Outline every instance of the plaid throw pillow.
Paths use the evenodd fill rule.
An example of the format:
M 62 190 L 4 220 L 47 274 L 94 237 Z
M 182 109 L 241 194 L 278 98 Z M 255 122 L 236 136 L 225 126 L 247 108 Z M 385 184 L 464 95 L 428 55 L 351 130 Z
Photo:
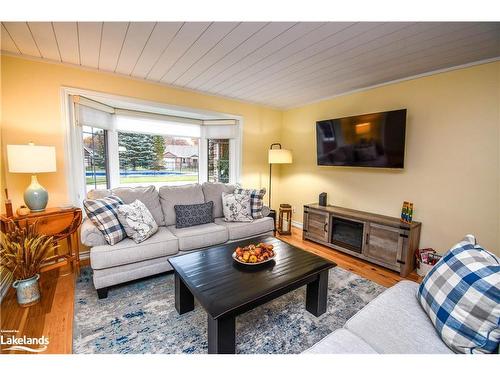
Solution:
M 475 244 L 474 236 L 469 235 L 462 241 L 449 250 L 425 277 L 417 293 L 417 297 L 443 340 L 452 350 L 458 353 L 497 353 L 500 339 L 500 261 L 497 257 Z
M 113 245 L 119 242 L 127 236 L 125 230 L 118 220 L 117 211 L 117 206 L 124 203 L 121 199 L 115 196 L 111 196 L 100 199 L 90 200 L 91 199 L 84 200 L 83 204 L 87 215 L 93 223 L 103 234 L 107 242 L 111 245 Z
M 263 198 L 266 192 L 265 187 L 259 190 L 255 189 L 244 189 L 240 187 L 236 187 L 234 191 L 235 194 L 245 194 L 250 196 L 251 215 L 253 219 L 259 219 L 264 217 L 262 212 L 263 206 Z

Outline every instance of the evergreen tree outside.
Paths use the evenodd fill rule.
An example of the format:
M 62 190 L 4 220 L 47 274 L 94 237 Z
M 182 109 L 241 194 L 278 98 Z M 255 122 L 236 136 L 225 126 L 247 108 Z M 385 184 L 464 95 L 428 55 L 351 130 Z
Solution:
M 166 147 L 165 146 L 165 140 L 163 136 L 160 136 L 156 135 L 154 136 L 153 137 L 153 146 L 155 154 L 155 162 L 153 166 L 154 171 L 155 170 L 160 170 L 165 169 L 165 166 L 164 155 Z
M 146 134 L 141 134 L 118 132 L 118 140 L 119 146 L 124 148 L 119 157 L 120 165 L 120 169 L 125 170 L 152 169 L 157 159 L 157 155 L 153 146 L 154 136 Z

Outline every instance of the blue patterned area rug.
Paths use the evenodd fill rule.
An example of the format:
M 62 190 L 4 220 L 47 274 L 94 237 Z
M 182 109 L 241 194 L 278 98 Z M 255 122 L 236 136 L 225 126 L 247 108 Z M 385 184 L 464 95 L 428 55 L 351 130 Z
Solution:
M 181 316 L 175 311 L 173 274 L 165 274 L 111 288 L 107 299 L 98 300 L 92 281 L 92 270 L 84 267 L 76 284 L 75 299 L 75 312 L 73 334 L 73 352 L 78 353 L 207 353 L 207 316 L 202 307 L 196 302 L 194 310 Z M 236 353 L 287 354 L 300 353 L 310 347 L 336 329 L 342 327 L 346 321 L 370 301 L 386 289 L 375 283 L 337 267 L 329 271 L 328 312 L 317 318 L 305 310 L 305 287 L 300 288 L 237 317 L 236 322 Z

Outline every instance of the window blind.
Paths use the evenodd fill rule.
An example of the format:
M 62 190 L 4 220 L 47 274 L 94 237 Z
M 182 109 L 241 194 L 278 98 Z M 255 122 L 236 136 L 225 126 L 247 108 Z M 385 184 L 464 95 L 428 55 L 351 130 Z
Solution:
M 199 124 L 194 124 L 170 121 L 152 117 L 141 117 L 133 115 L 118 115 L 115 115 L 116 130 L 124 132 L 133 133 L 176 136 L 181 137 L 189 137 L 200 138 L 201 134 L 201 128 Z
M 76 125 L 81 127 L 86 126 L 99 128 L 108 130 L 112 130 L 114 127 L 114 123 L 113 118 L 114 108 L 110 107 L 98 102 L 79 96 L 73 96 L 74 108 L 75 111 Z
M 205 120 L 132 110 L 111 107 L 97 101 L 76 95 L 73 98 L 75 112 L 76 124 L 79 126 L 86 126 L 104 129 L 133 133 L 164 135 L 168 135 L 182 137 L 193 137 L 197 138 L 204 137 L 214 139 L 218 138 L 225 139 L 234 139 L 239 137 L 239 132 L 238 121 L 234 119 L 213 119 Z

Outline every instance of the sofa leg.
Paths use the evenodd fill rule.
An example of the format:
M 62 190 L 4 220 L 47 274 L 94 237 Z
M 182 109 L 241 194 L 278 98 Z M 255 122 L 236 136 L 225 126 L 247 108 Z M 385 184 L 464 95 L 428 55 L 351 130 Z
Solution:
M 101 288 L 97 289 L 98 298 L 100 299 L 104 299 L 107 298 L 108 294 L 108 289 L 106 286 L 105 288 Z

